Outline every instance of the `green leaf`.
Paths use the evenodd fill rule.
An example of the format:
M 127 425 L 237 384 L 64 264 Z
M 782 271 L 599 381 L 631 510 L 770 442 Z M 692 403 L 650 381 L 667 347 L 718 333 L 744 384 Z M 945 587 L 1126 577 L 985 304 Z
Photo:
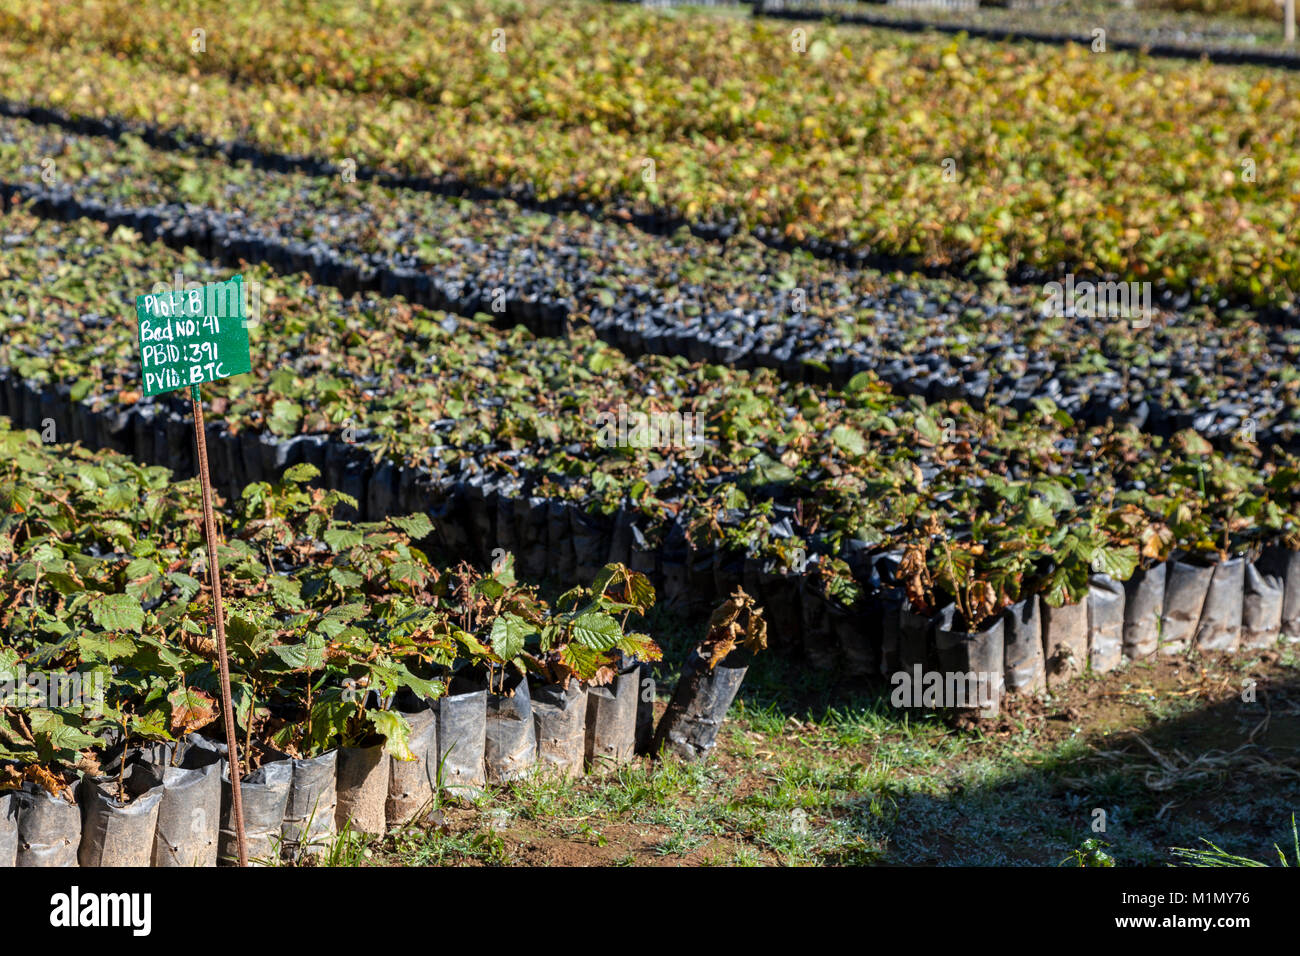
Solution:
M 860 456 L 866 452 L 866 442 L 861 433 L 855 429 L 842 424 L 834 427 L 830 435 L 832 441 L 846 454 Z
M 446 688 L 443 681 L 421 678 L 414 674 L 401 661 L 386 665 L 372 665 L 372 673 L 379 675 L 387 682 L 393 692 L 405 687 L 422 699 L 437 699 L 443 696 Z
M 564 647 L 560 653 L 560 659 L 568 667 L 581 679 L 588 680 L 595 676 L 600 667 L 608 663 L 606 655 L 600 651 L 593 648 L 584 647 L 578 644 L 571 644 Z
M 323 539 L 329 548 L 336 553 L 350 549 L 361 544 L 364 537 L 363 533 L 354 529 L 339 527 L 332 527 L 324 532 Z
M 245 608 L 232 610 L 226 622 L 227 643 L 231 652 L 241 657 L 255 658 L 265 651 L 276 639 L 269 621 Z
M 330 609 L 326 615 L 327 619 L 334 621 L 349 622 L 363 618 L 367 612 L 367 606 L 361 602 L 355 602 L 338 606 Z
M 273 600 L 277 607 L 286 610 L 299 610 L 305 606 L 301 598 L 302 582 L 298 579 L 276 574 L 267 578 Z
M 134 734 L 150 739 L 159 740 L 169 740 L 174 739 L 167 728 L 167 715 L 160 707 L 131 718 L 129 724 L 130 731 Z
M 96 595 L 90 602 L 91 615 L 95 623 L 106 630 L 125 630 L 139 632 L 143 626 L 145 615 L 139 601 L 125 594 Z
M 290 485 L 306 483 L 319 476 L 320 472 L 317 467 L 309 463 L 300 463 L 287 468 L 283 474 L 283 484 Z
M 406 534 L 413 540 L 418 541 L 424 539 L 433 533 L 433 527 L 429 518 L 424 513 L 418 513 L 407 516 L 391 516 L 387 519 L 389 524 Z
M 1043 501 L 1037 497 L 1026 500 L 1026 526 L 1031 527 L 1049 528 L 1054 526 L 1056 522 L 1054 511 Z
M 67 725 L 62 715 L 44 708 L 35 708 L 28 711 L 28 720 L 33 734 L 37 739 L 38 751 L 42 751 L 44 759 L 51 759 L 53 755 L 50 751 L 77 751 L 97 745 L 99 741 L 76 728 Z
M 536 633 L 536 629 L 517 615 L 508 613 L 498 617 L 494 622 L 491 630 L 490 641 L 493 653 L 503 660 L 511 661 L 522 653 L 529 637 Z
M 925 415 L 917 415 L 915 419 L 915 425 L 920 436 L 933 446 L 939 446 L 943 441 L 943 432 L 933 420 Z
M 427 577 L 422 567 L 417 563 L 410 561 L 396 561 L 387 569 L 390 582 L 406 584 L 411 587 L 419 587 L 425 583 Z
M 643 661 L 656 661 L 662 659 L 662 651 L 658 646 L 647 634 L 633 633 L 624 636 L 616 646 L 627 658 Z
M 863 391 L 870 387 L 873 381 L 873 377 L 870 372 L 864 371 L 855 374 L 849 379 L 844 388 L 845 391 L 851 394 Z
M 409 749 L 410 725 L 401 714 L 393 711 L 372 710 L 367 713 L 373 728 L 384 738 L 385 752 L 390 756 L 402 761 L 411 761 L 416 759 L 416 755 Z
M 1065 488 L 1060 485 L 1050 481 L 1035 481 L 1032 486 L 1032 491 L 1041 496 L 1043 501 L 1057 514 L 1075 508 L 1075 500 L 1072 494 Z
M 345 591 L 358 587 L 363 583 L 364 579 L 361 575 L 346 569 L 338 567 L 330 568 L 328 577 L 340 588 Z
M 608 650 L 616 644 L 622 636 L 621 628 L 618 622 L 611 616 L 602 612 L 588 611 L 575 618 L 570 624 L 571 632 L 574 640 L 583 647 L 600 651 Z
M 168 580 L 180 591 L 180 599 L 185 602 L 189 601 L 203 589 L 200 582 L 190 575 L 179 572 L 168 573 Z
M 286 666 L 292 670 L 319 670 L 325 666 L 324 649 L 324 642 L 319 639 L 315 642 L 306 642 L 289 645 L 276 645 L 270 648 L 270 652 Z
M 137 651 L 137 643 L 130 638 L 119 635 L 86 632 L 77 636 L 77 642 L 80 654 L 83 660 L 109 663 L 116 659 L 129 657 Z
M 1118 581 L 1126 581 L 1132 576 L 1138 564 L 1139 556 L 1137 548 L 1133 546 L 1109 547 L 1102 546 L 1095 551 L 1091 563 L 1093 571 L 1105 574 Z
M 294 435 L 303 416 L 303 409 L 299 404 L 283 399 L 274 401 L 271 414 L 267 419 L 267 426 L 274 434 L 285 437 Z
M 1171 443 L 1181 447 L 1185 454 L 1199 456 L 1207 456 L 1213 453 L 1213 445 L 1192 428 L 1186 428 L 1175 434 Z

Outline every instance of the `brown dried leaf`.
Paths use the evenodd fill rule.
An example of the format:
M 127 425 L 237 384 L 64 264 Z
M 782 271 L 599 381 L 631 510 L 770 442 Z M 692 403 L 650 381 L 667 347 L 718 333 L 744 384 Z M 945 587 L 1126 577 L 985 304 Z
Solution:
M 731 597 L 711 614 L 709 632 L 696 650 L 712 669 L 741 645 L 753 654 L 767 647 L 766 623 L 762 617 L 762 610 L 755 605 L 753 599 L 739 586 Z M 744 625 L 739 622 L 743 613 Z
M 1157 560 L 1163 558 L 1173 540 L 1172 532 L 1164 523 L 1154 523 L 1142 534 L 1140 553 L 1142 557 Z
M 53 796 L 60 796 L 65 788 L 65 784 L 56 776 L 39 765 L 29 765 L 24 770 L 24 777 L 28 780 L 34 781 Z
M 351 654 L 336 642 L 327 645 L 323 652 L 323 656 L 327 662 L 340 664 L 345 663 L 351 660 Z
M 180 644 L 193 654 L 208 660 L 215 661 L 218 656 L 216 643 L 212 639 L 199 635 L 182 632 L 179 638 Z
M 87 776 L 92 777 L 97 777 L 101 775 L 102 771 L 97 754 L 92 751 L 83 751 L 78 761 L 75 766 Z
M 213 722 L 218 716 L 216 701 L 207 693 L 192 687 L 180 689 L 169 696 L 172 704 L 172 712 L 170 720 L 171 729 L 180 738 Z
M 968 601 L 972 619 L 967 625 L 973 629 L 989 617 L 993 615 L 999 606 L 998 596 L 995 590 L 987 581 L 975 581 L 968 590 Z
M 926 564 L 926 548 L 920 544 L 911 544 L 906 547 L 899 566 L 898 576 L 902 583 L 905 594 L 909 602 L 919 613 L 928 614 L 932 609 L 932 597 L 933 583 Z

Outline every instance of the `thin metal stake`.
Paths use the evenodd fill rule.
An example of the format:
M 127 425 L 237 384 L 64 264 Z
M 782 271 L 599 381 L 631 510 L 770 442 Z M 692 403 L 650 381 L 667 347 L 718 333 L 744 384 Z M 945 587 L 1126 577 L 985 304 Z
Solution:
M 213 600 L 213 613 L 217 644 L 220 682 L 223 701 L 223 717 L 226 728 L 234 822 L 238 843 L 239 866 L 248 867 L 248 856 L 242 805 L 239 758 L 233 710 L 217 549 L 217 540 L 208 465 L 204 422 L 200 389 L 197 384 L 191 388 L 197 452 L 197 465 L 201 483 L 204 525 Z

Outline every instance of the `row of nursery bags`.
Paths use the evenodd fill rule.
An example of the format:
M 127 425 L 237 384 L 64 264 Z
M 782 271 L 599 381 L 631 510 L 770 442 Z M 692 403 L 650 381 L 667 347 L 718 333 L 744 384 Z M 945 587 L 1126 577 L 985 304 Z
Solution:
M 1206 564 L 1179 557 L 1138 571 L 1125 583 L 1101 574 L 1093 575 L 1085 600 L 1053 608 L 1035 595 L 1008 608 L 982 631 L 971 633 L 951 629 L 952 608 L 925 617 L 900 606 L 896 625 L 891 614 L 885 617 L 881 662 L 884 673 L 909 672 L 914 667 L 955 672 L 1002 672 L 1007 691 L 1032 695 L 1057 686 L 1084 671 L 1107 673 L 1128 660 L 1139 660 L 1158 654 L 1179 654 L 1193 648 L 1203 652 L 1234 653 L 1267 649 L 1280 641 L 1300 641 L 1300 552 L 1277 550 L 1255 562 L 1243 556 Z
M 435 701 L 417 701 L 403 713 L 411 728 L 408 745 L 416 760 L 401 761 L 388 755 L 383 745 L 338 749 L 303 760 L 254 745 L 254 769 L 242 777 L 240 791 L 250 863 L 262 866 L 328 852 L 344 825 L 354 832 L 382 834 L 392 827 L 422 820 L 436 804 L 438 792 L 451 797 L 476 797 L 487 783 L 504 783 L 538 771 L 571 777 L 624 763 L 649 745 L 654 694 L 644 692 L 649 668 L 633 664 L 605 687 L 534 685 L 516 675 L 489 691 L 483 684 L 454 678 L 447 695 Z M 235 863 L 238 856 L 225 745 L 193 733 L 179 743 L 136 748 L 105 765 L 101 776 L 84 776 L 67 792 L 56 797 L 32 782 L 0 796 L 0 866 L 211 866 Z

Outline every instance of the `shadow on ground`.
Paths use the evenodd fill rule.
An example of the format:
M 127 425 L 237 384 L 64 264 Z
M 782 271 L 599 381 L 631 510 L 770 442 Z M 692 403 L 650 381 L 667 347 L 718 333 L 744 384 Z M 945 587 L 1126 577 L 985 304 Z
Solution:
M 878 848 L 875 862 L 917 865 L 1057 865 L 1089 839 L 1101 840 L 1117 865 L 1163 865 L 1184 862 L 1172 847 L 1206 848 L 1206 839 L 1230 852 L 1278 866 L 1277 843 L 1293 865 L 1300 864 L 1291 818 L 1300 812 L 1300 677 L 1293 658 L 1274 652 L 1237 658 L 1177 659 L 1135 664 L 1110 675 L 1082 679 L 1051 700 L 1008 700 L 1001 717 L 960 729 L 936 715 L 904 716 L 890 706 L 885 685 L 804 684 L 802 701 L 781 690 L 789 664 L 772 661 L 742 693 L 741 709 L 786 715 L 787 722 L 833 723 L 847 714 L 873 715 L 884 725 L 880 740 L 859 758 L 888 764 L 876 792 L 846 796 L 832 812 L 860 841 Z

